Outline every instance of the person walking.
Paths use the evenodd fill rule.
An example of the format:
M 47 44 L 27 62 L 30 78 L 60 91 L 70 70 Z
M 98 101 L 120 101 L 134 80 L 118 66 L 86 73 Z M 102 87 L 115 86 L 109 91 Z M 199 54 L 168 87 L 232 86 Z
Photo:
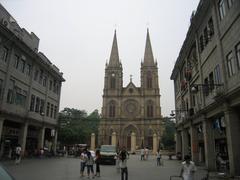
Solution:
M 101 158 L 100 154 L 100 150 L 98 148 L 96 151 L 95 164 L 96 162 L 96 172 L 95 176 L 100 177 L 100 158 Z
M 15 153 L 16 155 L 15 164 L 20 164 L 21 158 L 21 153 L 22 149 L 19 143 L 16 147 Z
M 121 180 L 128 180 L 128 171 L 127 164 L 127 160 L 129 157 L 129 155 L 125 148 L 126 147 L 123 147 L 119 155 L 120 160 L 121 174 Z
M 194 174 L 196 171 L 197 170 L 194 162 L 189 159 L 191 159 L 189 155 L 186 155 L 184 158 L 185 161 L 182 163 L 182 167 L 181 171 L 180 176 L 183 177 L 184 180 L 194 180 Z
M 144 160 L 144 148 L 142 147 L 140 151 L 141 159 L 142 160 Z
M 84 149 L 80 156 L 80 176 L 83 177 L 84 175 L 84 170 L 86 165 L 87 157 L 86 153 L 86 149 Z
M 157 160 L 157 166 L 160 166 L 161 164 L 160 160 L 161 162 L 161 157 L 160 150 L 159 148 L 156 154 Z
M 90 178 L 90 172 L 92 176 L 93 179 L 94 177 L 94 172 L 93 167 L 94 161 L 90 151 L 87 151 L 86 155 L 87 153 L 87 162 L 86 160 L 87 170 L 88 178 Z

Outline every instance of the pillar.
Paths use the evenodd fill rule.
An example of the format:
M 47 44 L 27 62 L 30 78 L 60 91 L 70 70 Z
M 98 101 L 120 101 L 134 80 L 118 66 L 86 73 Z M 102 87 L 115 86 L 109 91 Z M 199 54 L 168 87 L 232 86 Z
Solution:
M 43 148 L 44 144 L 45 131 L 45 127 L 41 127 L 39 130 L 38 143 L 38 149 L 39 149 Z
M 182 133 L 182 157 L 183 159 L 185 155 L 189 155 L 189 142 L 187 129 L 183 129 L 181 133 Z
M 133 131 L 131 134 L 131 152 L 134 153 L 135 153 L 136 149 L 136 135 Z
M 55 129 L 54 139 L 53 146 L 53 151 L 55 155 L 56 153 L 57 147 L 57 143 L 58 133 L 57 129 Z
M 28 122 L 25 122 L 22 126 L 20 130 L 20 135 L 18 141 L 18 142 L 20 145 L 22 149 L 22 154 L 24 157 L 25 153 L 26 141 L 28 129 Z
M 203 131 L 204 141 L 205 155 L 205 159 L 206 165 L 209 170 L 215 170 L 215 165 L 216 159 L 215 155 L 214 150 L 215 143 L 214 142 L 213 133 L 212 124 L 210 120 L 206 119 L 203 122 Z
M 153 135 L 153 152 L 151 152 L 155 155 L 157 151 L 158 146 L 158 142 L 157 135 L 155 132 Z
M 95 133 L 92 133 L 91 136 L 91 147 L 90 148 L 91 150 L 95 150 Z
M 4 118 L 0 117 L 0 158 L 1 158 L 3 153 L 4 143 L 2 142 L 2 138 L 3 128 Z
M 224 112 L 224 113 L 226 125 L 226 131 L 228 150 L 229 161 L 230 171 L 230 175 L 234 176 L 239 176 L 240 174 L 240 142 L 238 138 L 239 136 L 240 138 L 240 122 L 237 113 L 233 110 L 228 110 Z
M 199 158 L 198 145 L 197 131 L 196 126 L 195 128 L 192 124 L 190 128 L 191 144 L 191 157 L 193 161 L 197 163 L 199 162 Z
M 116 146 L 117 145 L 116 138 L 116 132 L 113 132 L 112 134 L 111 145 L 115 145 Z

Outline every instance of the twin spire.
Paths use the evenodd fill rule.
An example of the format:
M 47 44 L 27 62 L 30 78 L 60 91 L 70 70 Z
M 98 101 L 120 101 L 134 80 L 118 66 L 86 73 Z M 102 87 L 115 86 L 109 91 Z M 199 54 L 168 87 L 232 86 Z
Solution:
M 149 31 L 147 28 L 147 33 L 145 49 L 144 57 L 143 66 L 154 66 L 154 59 L 151 44 L 149 33 Z M 110 55 L 109 66 L 114 67 L 120 65 L 120 61 L 119 57 L 117 41 L 116 32 L 116 30 L 115 29 L 114 35 L 112 47 L 111 53 Z

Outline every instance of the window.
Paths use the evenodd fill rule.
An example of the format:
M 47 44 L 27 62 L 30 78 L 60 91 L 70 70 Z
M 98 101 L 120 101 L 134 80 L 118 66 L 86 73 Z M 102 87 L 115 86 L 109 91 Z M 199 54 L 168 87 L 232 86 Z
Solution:
M 2 99 L 3 95 L 3 81 L 4 80 L 0 79 L 0 101 Z
M 209 90 L 212 92 L 214 88 L 214 78 L 213 73 L 212 71 L 209 75 Z
M 222 20 L 224 17 L 226 13 L 225 7 L 224 0 L 219 0 L 219 5 L 218 3 L 219 11 L 220 19 Z
M 49 90 L 52 90 L 53 82 L 51 79 L 49 82 Z
M 151 72 L 148 72 L 147 75 L 147 88 L 150 88 L 148 89 L 152 88 L 152 76 Z
M 207 27 L 205 27 L 204 32 L 204 33 L 205 46 L 208 44 L 209 40 L 208 34 L 208 30 Z
M 233 4 L 234 0 L 227 0 L 228 6 L 228 8 L 231 8 Z
M 50 108 L 50 103 L 48 101 L 47 105 L 46 116 L 48 117 L 49 116 Z
M 38 96 L 36 99 L 35 112 L 39 112 L 40 108 L 40 98 Z
M 53 116 L 53 104 L 51 104 L 51 108 L 50 115 L 51 119 Z
M 10 81 L 7 97 L 7 103 L 11 103 L 10 104 L 14 103 L 14 91 L 15 81 L 14 80 L 10 80 Z
M 44 112 L 45 102 L 42 98 L 40 101 L 40 113 L 42 116 Z
M 43 70 L 41 68 L 40 72 L 39 83 L 42 84 L 43 76 Z
M 25 61 L 23 60 L 21 60 L 20 66 L 20 70 L 23 74 L 25 70 Z
M 110 80 L 110 87 L 111 89 L 115 89 L 116 87 L 116 78 L 115 77 L 111 77 Z
M 57 106 L 54 106 L 54 119 L 56 119 L 57 113 Z
M 45 74 L 43 77 L 43 86 L 46 87 L 47 80 L 47 76 Z
M 227 55 L 227 65 L 228 73 L 229 77 L 233 76 L 235 73 L 235 69 L 233 56 L 232 51 Z
M 35 103 L 35 95 L 32 94 L 31 97 L 30 107 L 30 111 L 34 111 Z
M 19 67 L 19 63 L 20 59 L 18 55 L 15 55 L 14 59 L 16 60 L 14 62 L 14 66 L 17 70 Z
M 15 101 L 16 105 L 21 105 L 21 90 L 22 92 L 21 88 L 20 88 L 16 86 L 15 87 L 16 96 Z
M 31 70 L 31 66 L 32 65 L 28 64 L 26 66 L 26 72 L 25 70 L 26 75 L 30 76 Z
M 34 76 L 34 80 L 37 81 L 39 72 L 38 70 L 35 70 Z
M 214 34 L 214 26 L 212 18 L 210 18 L 208 22 L 209 33 L 210 39 Z
M 214 69 L 214 76 L 215 80 L 214 78 L 216 84 L 221 84 L 222 80 L 221 82 L 221 76 L 219 63 Z
M 240 68 L 240 43 L 238 43 L 235 48 L 236 52 L 237 63 L 239 70 Z
M 200 52 L 202 52 L 204 48 L 204 44 L 203 35 L 201 35 L 200 38 Z
M 8 52 L 8 48 L 4 47 L 3 47 L 1 54 L 1 59 L 5 62 L 7 62 Z
M 114 119 L 115 115 L 115 111 L 116 107 L 115 109 L 115 103 L 111 102 L 113 103 L 110 103 L 109 110 L 109 117 L 113 117 Z
M 208 78 L 205 78 L 204 81 L 203 90 L 203 94 L 204 92 L 205 96 L 208 96 L 209 94 L 209 83 Z
M 147 117 L 153 117 L 153 105 L 152 104 L 148 104 L 147 107 Z

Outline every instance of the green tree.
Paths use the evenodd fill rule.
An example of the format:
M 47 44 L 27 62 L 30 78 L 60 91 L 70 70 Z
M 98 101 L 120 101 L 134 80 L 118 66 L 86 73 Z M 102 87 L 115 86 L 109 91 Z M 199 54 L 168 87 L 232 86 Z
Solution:
M 175 123 L 171 118 L 167 118 L 167 116 L 164 120 L 165 124 L 165 130 L 163 134 L 162 141 L 162 143 L 165 149 L 172 150 L 175 148 Z

